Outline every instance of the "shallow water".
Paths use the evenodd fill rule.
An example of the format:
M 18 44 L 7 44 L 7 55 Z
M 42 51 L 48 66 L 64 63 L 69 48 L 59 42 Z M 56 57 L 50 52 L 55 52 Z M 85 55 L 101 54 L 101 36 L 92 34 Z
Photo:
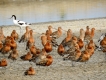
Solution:
M 97 18 L 106 17 L 106 0 L 17 0 L 19 1 L 15 0 L 1 0 L 0 3 L 0 25 L 13 25 L 12 19 L 7 19 L 10 18 L 12 14 L 16 15 L 18 20 L 22 20 L 30 23 L 36 23 L 43 22 L 58 21 L 67 20 L 82 19 L 93 18 Z

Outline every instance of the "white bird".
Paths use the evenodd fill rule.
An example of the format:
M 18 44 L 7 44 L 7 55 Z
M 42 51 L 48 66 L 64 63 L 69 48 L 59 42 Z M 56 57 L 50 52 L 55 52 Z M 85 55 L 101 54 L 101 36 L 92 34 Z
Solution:
M 23 26 L 25 29 L 26 26 L 30 26 L 32 24 L 28 23 L 24 22 L 25 21 L 16 20 L 16 16 L 14 15 L 13 14 L 11 18 L 13 18 L 13 23 L 18 26 L 20 27 L 20 33 L 21 35 L 22 31 Z

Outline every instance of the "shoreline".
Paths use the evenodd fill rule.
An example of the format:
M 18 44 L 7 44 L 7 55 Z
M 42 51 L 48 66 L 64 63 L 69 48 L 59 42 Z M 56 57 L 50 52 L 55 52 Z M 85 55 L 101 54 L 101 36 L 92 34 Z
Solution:
M 64 31 L 62 32 L 66 32 L 69 28 L 72 29 L 73 32 L 77 32 L 81 29 L 79 28 L 83 28 L 85 31 L 86 27 L 87 26 L 91 27 L 89 28 L 95 27 L 97 31 L 98 30 L 102 30 L 106 28 L 105 25 L 106 27 L 106 18 L 96 18 L 98 19 L 94 18 L 96 19 L 88 19 L 74 20 L 60 21 L 50 22 L 38 23 L 34 23 L 29 27 L 33 29 L 34 29 L 35 33 L 36 33 L 36 32 L 41 34 L 41 33 L 45 32 L 49 25 L 53 26 L 52 27 L 57 29 L 60 25 Z M 7 25 L 9 26 L 0 26 L 1 27 L 3 27 L 4 31 L 4 35 L 5 34 L 5 30 L 9 29 L 7 30 L 9 30 L 8 34 L 10 34 L 10 33 L 13 29 L 17 30 L 18 34 L 20 29 L 18 26 L 14 25 Z M 25 28 L 23 28 L 23 33 L 25 30 Z

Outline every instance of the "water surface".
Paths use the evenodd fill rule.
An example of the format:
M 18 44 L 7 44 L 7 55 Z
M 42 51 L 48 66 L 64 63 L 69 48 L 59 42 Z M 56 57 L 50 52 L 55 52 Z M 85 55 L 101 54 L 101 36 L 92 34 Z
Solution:
M 12 19 L 7 19 L 10 18 L 12 14 L 16 15 L 18 20 L 22 20 L 30 23 L 34 23 L 45 22 L 55 21 L 70 20 L 80 19 L 97 18 L 106 17 L 106 0 L 1 0 L 0 5 L 0 25 L 13 25 Z

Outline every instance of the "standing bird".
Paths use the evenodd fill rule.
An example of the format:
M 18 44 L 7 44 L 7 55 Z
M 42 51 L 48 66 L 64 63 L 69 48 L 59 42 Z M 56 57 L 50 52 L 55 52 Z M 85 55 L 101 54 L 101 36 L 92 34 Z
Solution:
M 18 40 L 19 36 L 17 32 L 15 31 L 17 30 L 13 30 L 11 34 L 11 36 L 15 39 L 13 40 Z
M 11 18 L 13 18 L 13 23 L 18 26 L 20 27 L 20 35 L 22 32 L 22 27 L 30 26 L 32 24 L 28 23 L 24 22 L 25 21 L 16 20 L 16 16 L 14 15 L 13 14 Z

